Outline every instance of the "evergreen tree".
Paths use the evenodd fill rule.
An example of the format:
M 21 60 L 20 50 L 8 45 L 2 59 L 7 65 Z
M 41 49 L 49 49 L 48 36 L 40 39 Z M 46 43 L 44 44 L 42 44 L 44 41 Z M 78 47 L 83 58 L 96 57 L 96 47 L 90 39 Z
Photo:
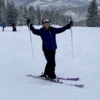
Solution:
M 24 13 L 24 9 L 21 5 L 20 7 L 19 12 L 18 20 L 17 24 L 22 26 L 23 24 L 24 26 L 24 21 L 23 17 Z
M 46 10 L 44 16 L 44 18 L 49 18 L 49 14 L 50 16 L 49 11 L 50 10 Z
M 66 22 L 66 18 L 63 14 L 61 17 L 61 25 L 63 25 L 68 24 Z
M 2 22 L 2 1 L 0 0 L 0 26 Z
M 28 17 L 28 11 L 25 5 L 24 7 L 20 6 L 18 19 L 17 24 L 23 26 L 21 25 L 26 25 L 26 21 Z
M 57 10 L 55 13 L 55 24 L 60 25 L 61 25 L 60 20 L 61 22 L 60 16 Z
M 2 0 L 2 22 L 6 23 L 6 9 L 5 2 L 6 1 Z
M 23 25 L 26 25 L 26 21 L 28 17 L 28 11 L 25 5 L 23 15 Z
M 34 6 L 30 6 L 28 10 L 28 19 L 29 17 L 31 21 L 34 25 L 35 24 L 35 20 L 36 16 L 35 11 L 33 7 Z
M 99 17 L 99 28 L 100 26 L 100 15 Z
M 51 24 L 55 24 L 55 14 L 54 10 L 52 10 L 50 16 L 51 14 L 50 20 L 51 18 Z
M 11 25 L 13 23 L 17 24 L 15 23 L 17 23 L 18 13 L 17 9 L 16 9 L 14 4 L 13 1 L 11 2 L 7 2 L 7 7 L 6 14 L 7 12 L 6 21 L 8 25 Z
M 37 17 L 38 25 L 42 24 L 41 23 L 41 12 L 39 6 L 37 9 Z
M 4 0 L 0 0 L 0 25 L 1 23 L 6 21 L 6 11 L 5 4 Z
M 88 9 L 87 18 L 86 22 L 87 26 L 92 27 L 98 27 L 99 26 L 99 22 L 98 9 L 97 5 L 96 0 L 93 0 L 93 2 L 92 0 Z
M 43 10 L 41 10 L 41 23 L 44 18 L 44 14 L 45 14 Z

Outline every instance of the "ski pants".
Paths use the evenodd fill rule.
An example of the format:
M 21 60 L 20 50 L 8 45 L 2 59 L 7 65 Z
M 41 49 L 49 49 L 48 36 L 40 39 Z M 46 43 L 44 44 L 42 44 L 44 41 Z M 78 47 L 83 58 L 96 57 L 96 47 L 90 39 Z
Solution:
M 45 69 L 44 74 L 49 76 L 52 77 L 56 76 L 55 73 L 55 65 L 56 67 L 55 58 L 56 50 L 46 51 L 45 49 L 44 54 L 47 61 L 47 63 Z
M 3 26 L 2 31 L 4 31 L 4 27 Z

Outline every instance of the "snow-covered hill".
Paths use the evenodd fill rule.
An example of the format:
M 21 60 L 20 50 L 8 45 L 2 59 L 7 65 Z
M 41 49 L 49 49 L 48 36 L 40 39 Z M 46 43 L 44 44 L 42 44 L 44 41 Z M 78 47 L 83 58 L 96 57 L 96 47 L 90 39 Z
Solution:
M 38 6 L 42 9 L 64 9 L 62 8 L 69 7 L 67 8 L 72 7 L 77 7 L 84 6 L 88 5 L 91 0 L 22 0 L 20 3 L 20 0 L 13 0 L 17 6 L 21 5 L 25 5 L 37 7 Z M 97 0 L 98 3 L 100 3 L 100 0 Z
M 67 8 L 72 7 L 82 6 L 82 4 L 80 5 L 77 3 L 69 1 L 55 0 L 50 1 L 46 0 L 42 1 L 43 0 L 39 1 L 41 0 L 37 0 L 33 2 L 28 4 L 28 6 L 31 6 L 38 7 L 38 6 L 42 9 L 57 9 L 55 10 L 66 8 L 64 7 L 69 7 Z
M 68 30 L 61 34 L 57 35 L 57 39 L 58 47 L 56 54 L 56 64 L 57 62 L 56 68 L 56 72 L 57 76 L 66 77 L 80 77 L 80 81 L 76 82 L 66 81 L 63 82 L 68 83 L 84 83 L 84 88 L 79 88 L 63 85 L 35 79 L 29 78 L 26 77 L 26 74 L 40 75 L 44 68 L 46 61 L 43 55 L 43 53 L 41 48 L 42 42 L 41 44 L 41 40 L 40 36 L 32 35 L 33 43 L 32 41 L 34 52 L 34 56 L 35 60 L 33 62 L 31 48 L 29 31 L 27 27 L 23 26 L 24 27 L 17 27 L 18 32 L 12 32 L 12 28 L 11 27 L 7 27 L 4 32 L 0 31 L 0 100 L 100 100 L 100 28 L 75 27 L 71 30 L 73 30 L 74 54 L 74 58 L 72 60 L 71 55 L 71 34 L 70 30 Z M 35 26 L 35 28 L 39 28 L 42 26 Z M 55 26 L 58 27 L 60 26 Z
M 69 15 L 73 17 L 73 20 L 77 21 L 81 21 L 86 20 L 86 16 L 88 7 L 87 5 L 89 5 L 91 0 L 24 0 L 20 2 L 20 0 L 13 0 L 17 6 L 24 5 L 26 5 L 28 9 L 30 6 L 33 6 L 36 10 L 38 6 L 43 10 L 47 10 L 46 9 L 50 10 L 54 9 L 52 10 L 58 10 L 59 12 L 60 13 L 65 15 Z M 100 0 L 96 0 L 98 4 L 100 4 Z
M 60 12 L 61 13 L 65 15 L 69 15 L 72 16 L 74 21 L 76 22 L 84 20 L 85 21 L 87 17 L 86 17 L 88 9 L 88 6 L 84 6 L 82 7 L 78 7 L 66 8 L 68 9 L 65 8 L 61 10 L 59 10 Z M 98 6 L 99 16 L 100 14 L 100 5 L 98 5 Z
M 91 0 L 36 0 L 36 1 L 29 3 L 28 6 L 32 6 L 37 7 L 39 6 L 41 9 L 56 9 L 56 10 L 65 8 L 78 7 L 85 6 L 89 4 Z M 100 0 L 98 0 L 98 3 L 100 3 Z

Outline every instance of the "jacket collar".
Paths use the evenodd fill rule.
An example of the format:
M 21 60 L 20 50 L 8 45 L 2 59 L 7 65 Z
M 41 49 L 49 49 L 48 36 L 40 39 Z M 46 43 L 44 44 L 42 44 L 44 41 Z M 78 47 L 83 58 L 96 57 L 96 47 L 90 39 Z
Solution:
M 43 28 L 44 30 L 50 30 L 52 28 L 50 27 L 47 29 L 44 27 Z

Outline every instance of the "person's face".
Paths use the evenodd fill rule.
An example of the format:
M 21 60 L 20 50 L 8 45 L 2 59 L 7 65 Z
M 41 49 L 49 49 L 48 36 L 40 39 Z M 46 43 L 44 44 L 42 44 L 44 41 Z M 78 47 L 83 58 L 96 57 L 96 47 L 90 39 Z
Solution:
M 48 29 L 50 25 L 51 24 L 47 22 L 42 25 L 47 29 Z

